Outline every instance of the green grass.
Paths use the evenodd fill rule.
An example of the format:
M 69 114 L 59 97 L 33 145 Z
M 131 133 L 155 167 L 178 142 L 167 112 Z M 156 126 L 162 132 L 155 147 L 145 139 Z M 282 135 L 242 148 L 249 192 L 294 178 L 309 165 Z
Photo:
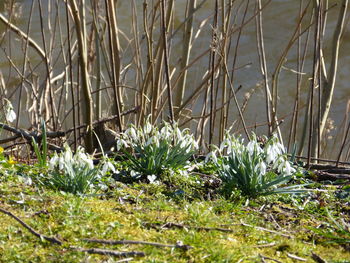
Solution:
M 327 220 L 327 211 L 318 205 L 317 198 L 329 198 L 325 201 L 334 214 L 340 215 L 347 203 L 332 196 L 321 197 L 316 195 L 302 210 L 303 198 L 296 199 L 289 196 L 276 196 L 257 199 L 245 206 L 245 199 L 234 202 L 219 198 L 211 201 L 198 199 L 190 201 L 184 199 L 175 201 L 145 184 L 126 185 L 116 182 L 113 190 L 101 195 L 81 197 L 26 185 L 22 181 L 20 176 L 10 174 L 0 176 L 0 206 L 12 212 L 42 234 L 58 237 L 66 243 L 63 247 L 42 241 L 30 233 L 17 222 L 4 214 L 0 214 L 0 262 L 102 262 L 112 258 L 107 256 L 93 255 L 70 250 L 68 246 L 77 246 L 87 248 L 96 247 L 121 251 L 142 251 L 146 253 L 145 258 L 135 258 L 133 262 L 239 262 L 261 262 L 259 255 L 273 258 L 282 262 L 296 262 L 286 254 L 293 254 L 311 261 L 312 251 L 330 262 L 349 262 L 350 254 L 345 247 L 335 244 L 326 244 L 309 227 L 317 227 Z M 148 241 L 174 245 L 178 240 L 194 248 L 187 251 L 169 248 L 163 248 L 141 245 L 106 245 L 90 244 L 81 240 L 86 238 Z M 231 234 L 214 230 L 208 231 L 200 230 L 189 227 L 181 229 L 173 228 L 168 229 L 156 227 L 167 222 L 175 222 L 194 227 L 219 227 L 232 229 Z M 293 236 L 296 238 L 288 238 L 278 234 L 263 231 L 256 227 L 262 227 Z M 256 247 L 273 242 L 276 244 L 269 247 Z M 345 220 L 349 220 L 349 214 L 344 214 Z M 241 222 L 251 225 L 242 226 Z M 151 227 L 148 223 L 156 224 Z

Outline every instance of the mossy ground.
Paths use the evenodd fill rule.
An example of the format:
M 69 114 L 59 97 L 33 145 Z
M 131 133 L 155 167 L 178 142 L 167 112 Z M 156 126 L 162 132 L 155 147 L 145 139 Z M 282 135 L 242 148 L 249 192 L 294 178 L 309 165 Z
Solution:
M 0 206 L 16 215 L 41 234 L 57 237 L 64 242 L 63 246 L 55 245 L 37 238 L 12 218 L 0 212 L 0 262 L 117 262 L 121 259 L 75 251 L 68 247 L 98 248 L 111 249 L 118 251 L 143 251 L 147 256 L 140 258 L 133 258 L 133 262 L 274 262 L 296 262 L 295 256 L 314 262 L 310 254 L 315 253 L 328 262 L 350 262 L 350 251 L 348 247 L 331 243 L 325 243 L 326 239 L 314 232 L 312 228 L 331 229 L 331 223 L 329 212 L 337 219 L 349 222 L 349 196 L 337 198 L 337 186 L 314 185 L 322 190 L 297 197 L 286 195 L 266 197 L 248 201 L 238 195 L 229 200 L 215 196 L 210 200 L 202 198 L 196 193 L 177 196 L 169 186 L 148 184 L 124 184 L 116 181 L 107 191 L 85 196 L 77 196 L 48 189 L 35 183 L 29 184 L 25 176 L 32 172 L 31 179 L 40 178 L 40 169 L 30 166 L 10 164 L 0 172 Z M 175 244 L 179 241 L 194 248 L 185 251 L 178 248 L 157 247 L 146 245 L 101 245 L 84 242 L 86 238 L 117 240 L 129 240 L 155 242 L 166 244 Z M 166 228 L 161 226 L 169 222 L 183 224 L 183 228 Z M 198 227 L 221 228 L 233 230 L 230 232 L 199 229 Z
M 158 191 L 160 186 L 141 184 L 126 185 L 116 182 L 114 188 L 105 193 L 82 197 L 25 184 L 21 176 L 14 175 L 2 175 L 0 182 L 0 204 L 2 208 L 10 211 L 39 232 L 48 236 L 55 236 L 65 242 L 63 246 L 54 245 L 39 239 L 30 233 L 17 222 L 8 216 L 0 213 L 0 262 L 116 262 L 120 260 L 108 256 L 88 254 L 71 250 L 68 246 L 75 246 L 87 248 L 95 247 L 123 251 L 144 251 L 147 257 L 134 258 L 132 262 L 272 262 L 269 258 L 283 262 L 298 262 L 290 254 L 303 258 L 310 262 L 314 262 L 311 258 L 312 251 L 329 262 L 350 262 L 350 252 L 346 247 L 334 244 L 325 244 L 323 239 L 315 234 L 312 229 L 323 225 L 329 221 L 326 210 L 327 206 L 336 215 L 349 216 L 346 200 L 337 200 L 333 195 L 318 193 L 312 198 L 292 198 L 288 196 L 276 196 L 252 201 L 247 205 L 243 198 L 233 201 L 217 198 L 213 200 L 200 200 L 172 199 Z M 156 247 L 144 245 L 101 245 L 84 242 L 83 238 L 148 241 L 174 245 L 179 241 L 194 248 L 186 251 L 176 248 Z M 200 230 L 191 227 L 217 227 L 232 229 L 232 233 L 213 230 Z M 176 222 L 190 227 L 180 228 L 164 228 L 160 226 L 168 222 Z M 273 231 L 261 230 L 259 226 Z

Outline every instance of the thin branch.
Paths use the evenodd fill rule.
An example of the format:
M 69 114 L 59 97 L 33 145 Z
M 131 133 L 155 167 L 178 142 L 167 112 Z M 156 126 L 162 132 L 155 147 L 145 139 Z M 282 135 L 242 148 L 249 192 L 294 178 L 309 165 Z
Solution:
M 103 249 L 95 248 L 89 248 L 89 249 L 77 247 L 71 247 L 69 248 L 77 251 L 84 252 L 91 254 L 95 254 L 112 256 L 117 257 L 133 257 L 137 256 L 138 257 L 143 257 L 147 255 L 143 252 L 135 251 L 126 252 L 126 251 L 119 252 L 119 251 Z
M 166 244 L 154 242 L 141 241 L 129 240 L 111 240 L 93 239 L 84 239 L 82 240 L 91 243 L 95 243 L 113 245 L 118 245 L 133 244 L 148 245 L 158 247 L 162 247 L 179 248 L 184 250 L 188 250 L 194 247 L 191 246 L 182 244 L 181 242 L 177 242 L 176 244 Z
M 1 212 L 13 218 L 29 231 L 31 233 L 37 237 L 41 239 L 44 239 L 50 242 L 50 243 L 54 243 L 60 245 L 64 244 L 61 241 L 55 237 L 51 237 L 43 235 L 39 233 L 23 221 L 12 213 L 0 207 L 0 212 Z
M 42 49 L 36 42 L 20 29 L 14 25 L 9 21 L 8 21 L 6 17 L 4 17 L 0 12 L 0 21 L 1 21 L 8 26 L 9 26 L 10 29 L 18 35 L 28 41 L 29 45 L 36 51 L 43 60 L 46 60 L 45 52 Z

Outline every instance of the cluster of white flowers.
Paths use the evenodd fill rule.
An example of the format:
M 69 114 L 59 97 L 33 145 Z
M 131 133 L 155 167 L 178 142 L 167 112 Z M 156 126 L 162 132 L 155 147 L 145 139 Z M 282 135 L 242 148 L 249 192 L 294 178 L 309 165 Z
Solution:
M 130 126 L 125 132 L 120 134 L 117 140 L 117 150 L 124 148 L 132 148 L 136 146 L 143 148 L 149 146 L 155 147 L 159 147 L 161 141 L 165 141 L 168 142 L 169 146 L 174 145 L 178 145 L 182 148 L 186 148 L 187 152 L 192 151 L 198 149 L 198 144 L 194 137 L 190 132 L 189 129 L 180 130 L 176 123 L 172 125 L 170 123 L 164 122 L 162 128 L 160 129 L 150 123 L 148 118 L 145 124 L 142 128 L 137 128 L 134 126 Z
M 244 165 L 244 161 L 253 161 L 257 163 L 255 167 L 255 172 L 265 175 L 268 170 L 277 170 L 278 173 L 285 175 L 289 175 L 294 174 L 296 170 L 292 167 L 291 163 L 287 160 L 287 156 L 284 148 L 276 136 L 274 136 L 268 140 L 265 137 L 266 144 L 259 143 L 257 137 L 254 135 L 251 141 L 250 140 L 246 146 L 244 143 L 244 139 L 235 137 L 227 132 L 224 139 L 219 148 L 217 148 L 206 156 L 206 163 L 210 160 L 217 164 L 217 154 L 227 158 L 237 158 Z M 243 156 L 248 156 L 248 160 L 245 160 Z
M 65 150 L 59 154 L 55 153 L 53 157 L 49 160 L 49 168 L 52 170 L 57 169 L 60 171 L 64 172 L 71 167 L 74 167 L 78 169 L 94 169 L 93 159 L 89 154 L 85 153 L 84 148 L 79 146 L 75 154 L 74 154 L 69 146 L 65 144 L 64 148 Z M 102 167 L 100 170 L 100 174 L 101 176 L 105 175 L 108 171 L 117 172 L 113 164 L 106 159 L 108 158 L 102 158 Z

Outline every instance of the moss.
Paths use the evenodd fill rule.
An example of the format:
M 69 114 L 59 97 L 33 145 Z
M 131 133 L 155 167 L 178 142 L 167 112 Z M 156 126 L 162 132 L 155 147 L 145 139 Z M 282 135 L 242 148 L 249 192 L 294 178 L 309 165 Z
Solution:
M 295 262 L 288 256 L 288 252 L 311 261 L 311 253 L 314 252 L 330 262 L 345 262 L 350 256 L 350 252 L 340 245 L 320 243 L 317 235 L 309 229 L 320 226 L 328 220 L 325 207 L 320 209 L 317 196 L 283 197 L 279 196 L 263 198 L 248 202 L 244 199 L 228 200 L 221 198 L 206 200 L 198 198 L 173 198 L 166 194 L 164 186 L 149 185 L 140 183 L 132 185 L 118 183 L 108 192 L 82 197 L 67 194 L 24 184 L 23 179 L 10 173 L 1 177 L 0 186 L 1 207 L 12 212 L 42 234 L 58 237 L 65 242 L 65 246 L 58 246 L 42 241 L 31 234 L 18 223 L 4 214 L 0 214 L 0 262 L 98 262 L 109 260 L 109 256 L 92 255 L 70 250 L 68 246 L 76 246 L 88 248 L 96 247 L 124 251 L 144 251 L 147 257 L 135 259 L 136 262 L 261 262 L 260 255 L 285 262 Z M 137 245 L 101 245 L 84 242 L 83 238 L 113 239 L 119 240 L 125 239 L 173 244 L 179 241 L 194 248 L 187 251 L 176 249 Z M 321 196 L 327 201 L 328 209 L 336 216 L 342 215 L 345 220 L 349 219 L 345 203 L 333 196 Z M 197 229 L 192 227 L 230 228 L 233 232 L 209 231 Z M 176 222 L 185 226 L 182 228 L 161 228 L 166 222 Z M 288 238 L 278 233 L 290 234 L 295 238 Z M 264 231 L 260 227 L 276 231 L 275 233 Z M 242 226 L 241 222 L 251 225 Z M 307 198 L 311 199 L 303 206 Z

